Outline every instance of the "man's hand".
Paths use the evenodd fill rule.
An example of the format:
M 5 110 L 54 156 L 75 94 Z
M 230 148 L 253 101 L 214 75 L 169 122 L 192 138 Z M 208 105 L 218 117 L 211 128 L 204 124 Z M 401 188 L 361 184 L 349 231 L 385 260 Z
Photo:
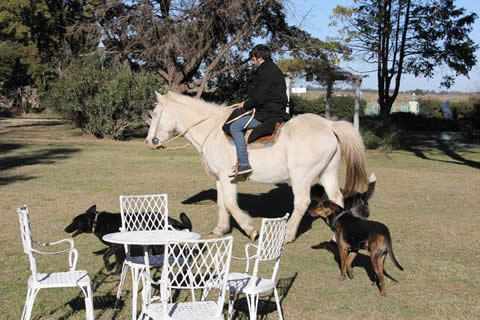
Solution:
M 234 107 L 238 109 L 239 109 L 243 108 L 244 104 L 245 101 L 241 101 L 243 102 L 237 103 L 232 105 L 232 107 Z

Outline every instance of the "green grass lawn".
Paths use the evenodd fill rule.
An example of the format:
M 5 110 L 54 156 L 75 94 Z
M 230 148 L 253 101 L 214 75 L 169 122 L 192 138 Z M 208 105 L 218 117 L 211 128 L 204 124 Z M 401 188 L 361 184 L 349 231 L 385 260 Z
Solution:
M 287 246 L 283 254 L 278 277 L 285 319 L 477 319 L 480 312 L 480 148 L 458 148 L 433 141 L 414 140 L 403 150 L 390 152 L 368 151 L 367 169 L 377 175 L 376 191 L 370 203 L 371 219 L 385 223 L 391 231 L 395 255 L 406 271 L 399 271 L 387 257 L 385 270 L 392 280 L 387 281 L 387 298 L 380 297 L 378 288 L 370 285 L 372 271 L 366 251 L 358 255 L 354 269 L 355 279 L 338 282 L 339 268 L 328 242 L 333 235 L 322 220 L 304 219 L 298 239 Z M 169 214 L 176 219 L 183 210 L 191 218 L 195 231 L 207 236 L 217 222 L 215 179 L 205 174 L 198 155 L 193 148 L 165 152 L 147 150 L 142 138 L 121 142 L 82 136 L 80 131 L 63 122 L 50 119 L 0 119 L 0 214 L 2 219 L 0 237 L 0 278 L 2 319 L 19 319 L 25 300 L 29 270 L 28 261 L 21 245 L 16 208 L 24 203 L 29 205 L 34 238 L 46 242 L 69 236 L 63 230 L 73 218 L 94 204 L 102 211 L 119 212 L 119 195 L 124 194 L 142 194 L 169 193 Z M 96 319 L 131 319 L 131 278 L 128 274 L 122 308 L 114 311 L 113 304 L 119 277 L 104 270 L 101 255 L 93 253 L 106 247 L 92 235 L 80 235 L 74 239 L 79 252 L 78 269 L 87 269 L 93 282 Z M 259 227 L 261 217 L 276 216 L 292 210 L 293 197 L 288 185 L 266 185 L 247 182 L 239 185 L 239 205 L 250 213 Z M 41 290 L 34 304 L 33 319 L 84 319 L 83 298 L 77 289 Z M 259 315 L 265 319 L 278 319 L 272 297 L 266 296 Z M 247 238 L 234 227 L 234 255 L 241 257 Z M 43 270 L 56 270 L 67 262 L 63 257 L 39 260 Z M 240 301 L 236 319 L 246 319 L 244 304 Z M 244 265 L 234 261 L 230 270 L 241 271 Z

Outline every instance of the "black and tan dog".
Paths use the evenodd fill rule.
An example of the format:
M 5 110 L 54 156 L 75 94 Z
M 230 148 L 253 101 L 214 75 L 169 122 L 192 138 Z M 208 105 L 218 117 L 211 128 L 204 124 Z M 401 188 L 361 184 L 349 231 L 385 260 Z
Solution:
M 367 219 L 369 216 L 369 200 L 373 195 L 375 190 L 376 180 L 376 176 L 374 173 L 370 173 L 369 182 L 367 190 L 364 192 L 353 192 L 344 194 L 344 208 L 350 211 L 352 215 L 362 219 Z M 319 184 L 311 188 L 311 196 L 312 200 L 316 200 L 312 203 L 312 207 L 315 202 L 320 202 L 328 199 L 328 198 L 322 187 Z
M 98 212 L 96 209 L 96 205 L 93 205 L 85 212 L 77 216 L 73 219 L 72 223 L 67 226 L 64 231 L 71 234 L 72 238 L 83 233 L 92 233 L 103 243 L 108 246 L 103 255 L 104 264 L 106 269 L 110 271 L 115 267 L 115 274 L 120 274 L 125 257 L 125 251 L 123 245 L 108 243 L 102 239 L 104 235 L 111 233 L 118 232 L 121 226 L 121 215 L 118 213 Z M 181 221 L 168 217 L 168 224 L 174 228 L 180 230 L 187 229 L 191 231 L 192 229 L 192 225 L 190 220 L 186 214 L 182 212 L 179 217 Z M 131 246 L 130 248 L 132 256 L 139 256 L 143 255 L 143 251 L 141 247 L 137 246 Z M 113 254 L 115 257 L 115 263 L 110 263 L 109 260 Z
M 380 286 L 381 295 L 386 297 L 386 290 L 384 278 L 384 264 L 386 256 L 389 255 L 396 267 L 403 271 L 403 267 L 399 264 L 394 255 L 392 246 L 392 242 L 389 230 L 385 225 L 379 222 L 362 219 L 354 216 L 348 211 L 329 200 L 321 201 L 315 208 L 310 210 L 310 215 L 316 217 L 320 216 L 326 219 L 327 224 L 335 233 L 336 241 L 339 252 L 341 267 L 341 275 L 339 280 L 345 280 L 347 273 L 351 280 L 353 277 L 352 263 L 360 249 L 369 250 L 372 266 Z

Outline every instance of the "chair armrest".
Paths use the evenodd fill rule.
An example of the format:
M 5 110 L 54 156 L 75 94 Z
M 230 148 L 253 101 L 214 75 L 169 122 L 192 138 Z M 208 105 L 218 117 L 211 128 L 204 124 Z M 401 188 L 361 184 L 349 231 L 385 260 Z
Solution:
M 257 245 L 253 243 L 247 243 L 245 246 L 245 258 L 238 257 L 232 256 L 232 259 L 246 261 L 246 271 L 244 272 L 248 272 L 249 268 L 249 263 L 251 259 L 257 258 L 257 254 L 255 254 L 251 256 L 249 254 L 249 248 L 251 248 L 258 249 L 258 245 Z
M 78 250 L 75 248 L 70 248 L 65 250 L 53 252 L 48 252 L 42 251 L 32 248 L 31 251 L 39 254 L 46 255 L 56 255 L 68 253 L 69 255 L 69 265 L 70 271 L 75 271 L 76 266 L 78 258 Z
M 62 239 L 57 241 L 46 243 L 45 243 L 38 241 L 33 241 L 36 245 L 44 247 L 51 246 L 63 243 L 69 243 L 71 249 L 74 248 L 74 240 L 71 238 L 65 238 L 67 239 Z
M 244 257 L 238 257 L 232 256 L 232 259 L 246 261 L 257 257 L 257 255 L 252 255 L 254 256 Z
M 52 252 L 48 252 L 37 250 L 33 248 L 32 249 L 34 252 L 45 255 L 55 255 L 68 253 L 69 255 L 69 265 L 70 271 L 74 271 L 75 270 L 78 257 L 78 253 L 77 249 L 74 248 L 74 240 L 71 238 L 67 238 L 56 241 L 47 243 L 45 243 L 38 241 L 32 241 L 37 245 L 43 247 L 47 247 L 56 245 L 64 243 L 68 243 L 70 246 L 70 248 L 65 250 Z

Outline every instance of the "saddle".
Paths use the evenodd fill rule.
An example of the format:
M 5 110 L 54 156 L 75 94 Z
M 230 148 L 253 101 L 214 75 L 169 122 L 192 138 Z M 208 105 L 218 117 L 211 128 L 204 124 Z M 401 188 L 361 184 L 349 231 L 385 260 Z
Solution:
M 271 146 L 276 140 L 277 134 L 284 123 L 286 119 L 284 119 L 281 117 L 276 117 L 265 121 L 259 126 L 253 129 L 246 130 L 245 137 L 246 142 L 249 147 L 255 146 L 259 148 L 266 146 Z M 233 144 L 233 139 L 230 132 L 229 128 L 229 124 L 239 118 L 246 115 L 250 115 L 253 117 L 255 113 L 255 109 L 248 111 L 241 109 L 235 109 L 228 118 L 222 127 L 226 137 Z
M 274 132 L 269 135 L 258 137 L 254 139 L 250 139 L 252 133 L 254 129 L 248 129 L 245 133 L 245 140 L 248 146 L 250 147 L 254 147 L 259 148 L 272 145 L 276 140 L 278 132 L 285 122 L 281 121 L 283 122 L 276 122 L 274 128 Z M 227 133 L 225 133 L 226 138 L 233 143 L 233 139 L 232 136 Z

